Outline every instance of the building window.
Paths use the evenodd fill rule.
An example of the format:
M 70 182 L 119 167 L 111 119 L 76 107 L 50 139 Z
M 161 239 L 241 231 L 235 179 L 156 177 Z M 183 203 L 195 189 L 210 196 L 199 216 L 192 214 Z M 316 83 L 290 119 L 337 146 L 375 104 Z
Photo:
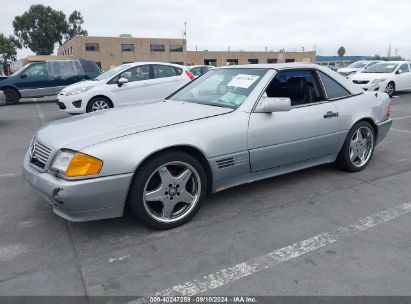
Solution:
M 183 45 L 170 45 L 169 49 L 171 53 L 172 52 L 183 52 Z
M 121 51 L 124 52 L 134 52 L 134 44 L 121 44 Z
M 165 52 L 165 45 L 159 44 L 150 44 L 150 51 L 153 52 Z
M 248 64 L 258 64 L 258 59 L 248 59 Z
M 204 65 L 210 65 L 216 67 L 217 65 L 217 60 L 215 59 L 205 59 L 204 61 Z
M 226 65 L 238 65 L 238 59 L 227 59 Z
M 71 56 L 73 53 L 73 47 L 71 45 L 70 50 Z
M 270 64 L 277 63 L 277 59 L 267 59 L 267 63 Z
M 285 59 L 286 64 L 287 63 L 291 62 L 295 62 L 295 59 Z
M 99 47 L 99 43 L 85 43 L 85 50 L 88 51 L 93 51 L 98 52 L 100 50 Z

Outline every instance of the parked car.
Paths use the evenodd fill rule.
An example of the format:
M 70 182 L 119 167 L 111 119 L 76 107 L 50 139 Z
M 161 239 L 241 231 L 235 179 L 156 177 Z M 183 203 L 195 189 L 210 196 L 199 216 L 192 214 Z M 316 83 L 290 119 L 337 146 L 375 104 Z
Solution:
M 138 103 L 146 103 L 161 99 L 166 97 L 176 90 L 195 78 L 186 67 L 175 64 L 152 62 L 141 62 L 121 65 L 102 74 L 93 81 L 86 81 L 69 86 L 62 90 L 58 96 L 58 104 L 60 109 L 65 112 L 73 114 L 98 111 L 120 106 Z
M 351 77 L 353 83 L 357 84 L 366 91 L 379 91 L 386 92 L 391 98 L 395 92 L 411 90 L 411 75 L 410 68 L 411 70 L 410 62 L 404 61 L 392 61 L 390 62 L 385 62 L 376 64 L 357 74 Z
M 84 80 L 93 79 L 100 75 L 100 71 L 95 62 L 87 60 L 59 60 L 57 61 L 48 61 L 31 63 L 25 66 L 9 77 L 0 81 L 0 88 L 5 94 L 8 103 L 17 103 L 20 98 L 31 97 L 40 97 L 57 95 L 65 86 Z
M 357 73 L 361 72 L 367 68 L 377 63 L 384 62 L 380 60 L 364 60 L 362 61 L 357 61 L 343 68 L 338 69 L 337 72 L 341 75 L 348 78 L 349 77 Z
M 189 69 L 190 71 L 194 76 L 196 78 L 204 74 L 212 69 L 214 69 L 214 66 L 206 65 L 197 65 L 195 66 L 190 66 Z
M 190 83 L 161 102 L 126 107 L 58 120 L 40 128 L 36 133 L 24 160 L 23 176 L 52 205 L 55 213 L 70 221 L 88 221 L 122 216 L 126 204 L 140 221 L 152 227 L 166 229 L 183 224 L 192 218 L 208 193 L 326 163 L 335 163 L 338 168 L 351 172 L 361 171 L 369 164 L 376 145 L 385 137 L 391 126 L 389 99 L 387 94 L 366 92 L 336 72 L 314 64 L 288 63 L 234 66 L 214 69 Z
M 6 103 L 6 99 L 4 94 L 1 90 L 0 93 L 0 105 L 4 105 Z

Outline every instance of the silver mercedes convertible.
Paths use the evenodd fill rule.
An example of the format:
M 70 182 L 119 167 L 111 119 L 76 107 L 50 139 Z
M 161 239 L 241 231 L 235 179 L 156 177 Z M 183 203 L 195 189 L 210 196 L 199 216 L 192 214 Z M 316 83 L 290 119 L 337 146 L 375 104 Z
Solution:
M 314 64 L 294 63 L 258 65 L 234 66 L 214 69 L 193 81 L 163 100 L 150 104 L 125 107 L 72 117 L 51 122 L 37 131 L 24 160 L 23 176 L 53 207 L 55 213 L 70 221 L 88 221 L 122 216 L 127 206 L 140 222 L 158 229 L 168 229 L 184 224 L 195 215 L 206 195 L 239 185 L 326 163 L 334 163 L 338 169 L 354 172 L 364 169 L 370 161 L 375 147 L 387 134 L 392 124 L 390 100 L 387 94 L 379 92 L 366 92 L 345 78 L 328 69 Z

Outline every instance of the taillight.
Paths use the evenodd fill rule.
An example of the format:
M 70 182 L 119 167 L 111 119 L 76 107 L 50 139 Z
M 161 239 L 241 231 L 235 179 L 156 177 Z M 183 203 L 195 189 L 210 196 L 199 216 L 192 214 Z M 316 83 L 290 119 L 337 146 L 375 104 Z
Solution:
M 190 71 L 186 70 L 185 71 L 186 75 L 191 79 L 189 80 L 193 80 L 195 77 L 194 76 Z
M 386 116 L 389 117 L 392 112 L 392 107 L 390 104 L 387 109 Z

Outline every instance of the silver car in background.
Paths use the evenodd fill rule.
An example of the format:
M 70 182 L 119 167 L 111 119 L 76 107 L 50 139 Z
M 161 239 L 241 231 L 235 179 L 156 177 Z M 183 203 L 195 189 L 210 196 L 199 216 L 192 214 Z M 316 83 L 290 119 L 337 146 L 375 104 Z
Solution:
M 208 193 L 217 192 L 235 186 L 327 163 L 334 163 L 342 170 L 354 172 L 364 169 L 370 161 L 376 145 L 385 137 L 391 126 L 389 98 L 384 92 L 366 92 L 339 74 L 315 64 L 291 63 L 237 66 L 213 69 L 160 102 L 137 106 L 131 106 L 58 120 L 45 125 L 37 131 L 24 160 L 23 176 L 53 206 L 54 212 L 70 221 L 86 221 L 122 216 L 127 205 L 141 222 L 158 229 L 169 229 L 183 224 L 192 218 L 198 210 L 202 201 Z

